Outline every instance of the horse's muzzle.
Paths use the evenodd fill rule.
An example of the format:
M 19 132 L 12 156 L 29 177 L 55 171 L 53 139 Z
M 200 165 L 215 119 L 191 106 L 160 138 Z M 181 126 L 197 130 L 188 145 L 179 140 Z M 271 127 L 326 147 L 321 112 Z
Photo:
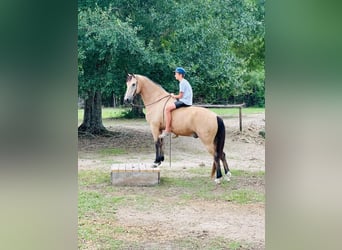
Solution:
M 124 101 L 125 104 L 131 104 L 133 100 L 132 98 L 125 98 Z

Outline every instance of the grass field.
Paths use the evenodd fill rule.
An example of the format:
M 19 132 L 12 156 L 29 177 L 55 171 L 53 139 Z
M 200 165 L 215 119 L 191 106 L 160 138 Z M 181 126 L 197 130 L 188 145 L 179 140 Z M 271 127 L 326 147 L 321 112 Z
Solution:
M 265 203 L 265 195 L 264 191 L 257 191 L 247 184 L 263 181 L 265 175 L 265 171 L 251 172 L 239 170 L 232 171 L 234 178 L 230 183 L 222 183 L 220 187 L 215 189 L 212 182 L 208 177 L 207 168 L 201 169 L 189 169 L 185 171 L 186 177 L 162 177 L 160 185 L 150 188 L 128 187 L 119 187 L 111 186 L 108 172 L 96 170 L 87 170 L 79 171 L 79 199 L 78 208 L 79 228 L 78 232 L 79 238 L 79 249 L 86 249 L 129 249 L 133 246 L 131 241 L 121 239 L 127 233 L 127 229 L 123 228 L 116 222 L 116 212 L 119 208 L 130 207 L 134 207 L 140 211 L 144 211 L 147 213 L 153 209 L 153 204 L 157 203 L 165 209 L 177 206 L 185 206 L 189 203 L 199 201 L 202 203 L 209 202 L 223 202 L 239 204 L 239 205 L 261 203 Z M 195 237 L 176 241 L 172 243 L 180 247 L 189 248 L 193 249 L 195 247 L 207 249 L 228 249 L 246 249 L 250 249 L 247 243 L 236 241 L 228 241 L 218 236 L 204 243 L 203 239 Z M 135 242 L 136 246 L 139 250 L 139 242 Z M 142 234 L 138 230 L 133 234 Z M 246 186 L 241 186 L 241 182 L 244 182 Z
M 202 157 L 201 144 L 190 140 L 174 141 L 173 154 L 175 165 L 171 167 L 162 166 L 160 184 L 152 187 L 112 186 L 110 182 L 110 164 L 137 161 L 146 162 L 152 159 L 153 150 L 145 150 L 152 145 L 149 127 L 144 119 L 126 119 L 121 115 L 128 110 L 124 108 L 103 108 L 103 124 L 108 127 L 116 126 L 117 135 L 110 137 L 79 137 L 79 158 L 78 181 L 79 186 L 78 215 L 78 239 L 79 249 L 206 249 L 214 250 L 225 249 L 235 250 L 264 249 L 264 232 L 265 176 L 262 144 L 253 141 L 239 141 L 240 135 L 231 134 L 227 141 L 232 177 L 231 181 L 216 185 L 210 177 L 211 159 L 209 155 Z M 265 108 L 246 108 L 242 110 L 245 120 L 246 129 L 249 123 L 258 124 L 264 116 Z M 227 120 L 238 120 L 238 109 L 212 109 Z M 83 110 L 78 110 L 79 124 L 83 118 Z

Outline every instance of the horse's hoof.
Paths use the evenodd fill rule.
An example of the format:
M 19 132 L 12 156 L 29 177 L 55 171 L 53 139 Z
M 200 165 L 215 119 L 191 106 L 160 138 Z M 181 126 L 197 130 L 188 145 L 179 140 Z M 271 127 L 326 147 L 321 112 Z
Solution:
M 198 138 L 198 135 L 194 132 L 192 135 L 193 138 Z
M 225 180 L 229 182 L 231 179 L 230 179 L 232 175 L 231 174 L 229 171 L 225 176 Z
M 217 184 L 221 184 L 221 180 L 217 178 L 215 180 L 216 185 Z
M 152 165 L 152 168 L 156 168 L 160 166 L 161 164 L 161 162 L 157 163 L 153 163 Z

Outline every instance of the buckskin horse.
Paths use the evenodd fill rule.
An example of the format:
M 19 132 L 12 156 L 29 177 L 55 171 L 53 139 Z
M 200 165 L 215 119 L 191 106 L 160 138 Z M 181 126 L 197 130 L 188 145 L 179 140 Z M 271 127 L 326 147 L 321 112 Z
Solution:
M 222 176 L 220 164 L 221 159 L 225 172 L 225 179 L 229 182 L 231 175 L 225 155 L 223 150 L 225 142 L 225 126 L 223 120 L 213 112 L 208 109 L 194 106 L 184 107 L 172 111 L 172 116 L 171 131 L 177 136 L 192 136 L 200 139 L 214 159 L 211 174 L 212 179 L 216 171 L 215 183 L 219 183 Z M 165 108 L 168 103 L 176 101 L 168 92 L 145 76 L 136 74 L 128 74 L 126 82 L 127 88 L 124 99 L 124 103 L 132 103 L 134 98 L 137 94 L 141 95 L 146 111 L 146 119 L 150 126 L 155 144 L 156 156 L 153 166 L 158 167 L 164 159 L 163 144 L 163 140 L 158 137 L 165 128 Z

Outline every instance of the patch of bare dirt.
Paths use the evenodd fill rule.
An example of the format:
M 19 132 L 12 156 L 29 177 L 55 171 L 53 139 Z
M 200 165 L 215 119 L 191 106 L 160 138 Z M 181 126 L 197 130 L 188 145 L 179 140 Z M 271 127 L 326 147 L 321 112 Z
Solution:
M 127 229 L 127 234 L 117 236 L 120 237 L 129 238 L 133 241 L 146 243 L 151 242 L 159 242 L 162 244 L 174 241 L 188 237 L 200 237 L 203 239 L 214 238 L 220 236 L 227 239 L 239 242 L 253 242 L 253 245 L 263 245 L 265 232 L 264 225 L 265 221 L 264 216 L 264 204 L 258 204 L 246 205 L 242 206 L 218 201 L 212 202 L 194 201 L 190 201 L 185 205 L 178 205 L 166 208 L 159 203 L 155 203 L 149 211 L 139 211 L 133 208 L 127 207 L 118 211 L 117 215 L 119 219 L 118 224 Z M 137 234 L 135 230 L 147 232 L 142 234 Z
M 252 122 L 249 126 L 242 131 L 234 131 L 232 134 L 232 141 L 239 141 L 247 143 L 252 143 L 259 144 L 263 145 L 265 141 L 264 132 L 265 134 L 264 127 L 264 126 L 253 123 Z

